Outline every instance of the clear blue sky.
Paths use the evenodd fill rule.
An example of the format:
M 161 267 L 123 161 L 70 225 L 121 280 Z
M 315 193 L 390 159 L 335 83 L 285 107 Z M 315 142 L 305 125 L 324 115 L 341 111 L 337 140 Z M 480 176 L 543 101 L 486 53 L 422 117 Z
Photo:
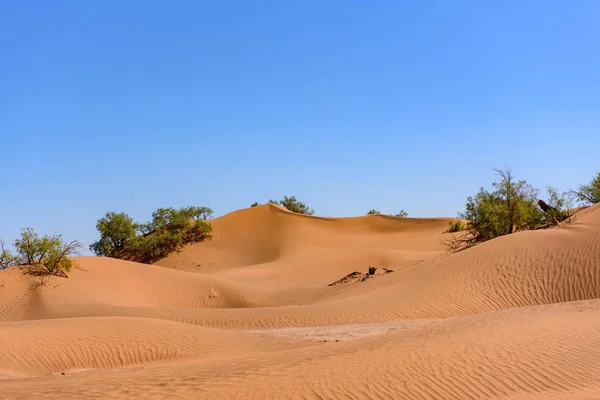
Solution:
M 0 237 L 12 242 L 22 227 L 32 226 L 41 233 L 59 232 L 88 244 L 96 240 L 95 221 L 107 211 L 126 211 L 138 220 L 147 219 L 152 210 L 162 206 L 210 205 L 218 216 L 256 202 L 293 194 L 313 207 L 319 216 L 359 216 L 373 207 L 390 214 L 404 208 L 412 216 L 455 216 L 463 207 L 467 196 L 493 181 L 492 168 L 509 165 L 517 175 L 542 188 L 548 183 L 568 189 L 589 181 L 600 168 L 600 2 L 596 1 L 264 1 L 46 1 L 0 0 L 0 163 L 2 178 L 0 201 Z

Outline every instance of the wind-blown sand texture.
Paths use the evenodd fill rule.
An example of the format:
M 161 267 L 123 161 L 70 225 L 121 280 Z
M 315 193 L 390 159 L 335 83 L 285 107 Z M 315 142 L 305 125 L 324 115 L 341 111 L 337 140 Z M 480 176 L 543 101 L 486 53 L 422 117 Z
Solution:
M 188 246 L 154 265 L 82 256 L 68 278 L 53 277 L 43 281 L 15 267 L 0 271 L 0 399 L 96 399 L 104 398 L 233 399 L 600 399 L 600 205 L 578 212 L 573 223 L 546 230 L 519 233 L 499 238 L 457 253 L 446 253 L 442 242 L 448 238 L 446 218 L 418 219 L 373 215 L 355 218 L 326 218 L 298 215 L 271 204 L 231 213 L 212 221 L 214 234 L 212 240 Z M 327 286 L 355 271 L 366 273 L 370 266 L 379 268 L 370 279 Z

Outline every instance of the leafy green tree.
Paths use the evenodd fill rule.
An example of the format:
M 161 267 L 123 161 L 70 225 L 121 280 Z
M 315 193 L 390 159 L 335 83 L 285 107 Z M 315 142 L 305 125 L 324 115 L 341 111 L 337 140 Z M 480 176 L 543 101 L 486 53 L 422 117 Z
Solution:
M 459 217 L 469 221 L 467 228 L 472 236 L 472 242 L 480 242 L 521 230 L 533 229 L 540 224 L 542 215 L 537 205 L 537 190 L 523 180 L 516 180 L 510 169 L 506 168 L 502 170 L 495 170 L 501 180 L 493 183 L 494 191 L 490 192 L 481 187 L 477 194 L 468 198 L 465 212 L 459 213 Z
M 310 209 L 306 204 L 298 200 L 297 200 L 295 196 L 287 197 L 289 196 L 284 196 L 284 198 L 278 202 L 271 200 L 269 202 L 274 204 L 278 204 L 287 209 L 291 211 L 299 214 L 312 215 L 314 214 L 314 210 Z
M 195 207 L 195 218 L 192 219 L 197 219 L 208 220 L 213 218 L 214 211 L 209 207 L 203 206 L 201 207 Z
M 152 213 L 152 219 L 150 223 L 150 232 L 165 228 L 168 225 L 175 226 L 183 228 L 182 224 L 183 225 L 189 224 L 189 220 L 192 218 L 188 214 L 186 217 L 183 213 L 179 213 L 173 208 L 160 208 Z
M 99 256 L 106 256 L 113 257 L 124 248 L 125 243 L 136 236 L 136 230 L 143 231 L 149 228 L 140 224 L 134 224 L 133 219 L 124 213 L 107 212 L 105 216 L 98 220 L 96 227 L 100 234 L 100 240 L 89 246 L 90 250 Z
M 574 193 L 580 202 L 585 205 L 592 205 L 600 202 L 600 172 L 586 185 L 580 185 L 578 191 L 575 191 Z
M 0 240 L 0 270 L 5 268 L 19 264 L 19 260 L 18 257 L 12 255 L 12 253 L 4 247 L 4 241 Z
M 40 239 L 38 234 L 31 228 L 24 228 L 21 233 L 21 237 L 15 241 L 14 245 L 17 250 L 18 256 L 23 264 L 32 265 L 42 259 L 44 255 L 48 250 L 49 246 L 49 238 Z
M 211 226 L 205 221 L 212 217 L 213 211 L 208 207 L 201 207 L 191 206 L 177 209 L 171 207 L 158 209 L 153 212 L 151 221 L 143 223 L 134 223 L 130 217 L 123 213 L 108 213 L 105 217 L 98 221 L 97 228 L 101 235 L 100 240 L 89 247 L 98 255 L 126 259 L 141 262 L 151 263 L 163 258 L 183 245 L 189 243 L 199 242 L 210 236 Z
M 379 211 L 375 209 L 370 209 L 367 213 L 367 215 L 370 215 L 381 214 L 380 211 Z

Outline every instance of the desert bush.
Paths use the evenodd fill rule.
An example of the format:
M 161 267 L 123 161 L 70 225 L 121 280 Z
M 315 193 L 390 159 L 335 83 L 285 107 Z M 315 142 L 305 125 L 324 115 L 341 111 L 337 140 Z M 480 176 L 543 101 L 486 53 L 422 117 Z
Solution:
M 48 249 L 48 239 L 42 241 L 37 233 L 31 228 L 26 228 L 21 231 L 21 237 L 14 242 L 14 245 L 17 251 L 19 261 L 24 264 L 31 265 L 35 264 L 37 260 L 41 260 L 47 251 Z
M 180 247 L 185 244 L 203 241 L 209 236 L 211 230 L 211 226 L 203 220 L 207 217 L 207 211 L 200 208 L 190 207 L 177 210 L 172 208 L 165 209 L 163 208 L 156 210 L 153 214 L 153 220 L 148 224 L 150 227 L 150 232 L 144 235 L 139 235 L 126 243 L 123 250 L 123 258 L 128 258 L 140 262 L 152 263 L 166 256 Z
M 256 202 L 253 203 L 249 206 L 251 207 L 255 207 L 260 206 L 260 203 Z
M 524 180 L 516 180 L 509 168 L 495 170 L 501 180 L 493 183 L 494 191 L 489 191 L 481 188 L 475 196 L 470 196 L 467 200 L 465 212 L 459 213 L 459 217 L 469 221 L 466 228 L 470 234 L 469 241 L 474 242 L 480 242 L 522 230 L 533 229 L 541 223 L 542 214 L 537 205 L 537 195 L 538 191 Z
M 5 249 L 3 240 L 0 240 L 0 270 L 12 266 L 16 265 L 20 262 L 19 261 L 18 257 L 14 256 L 9 250 Z
M 459 232 L 464 230 L 465 228 L 464 224 L 459 220 L 455 221 L 449 221 L 448 224 L 448 232 Z
M 41 263 L 51 274 L 58 274 L 71 271 L 73 263 L 70 257 L 74 255 L 78 255 L 83 247 L 79 241 L 63 242 L 61 235 L 51 237 L 49 249 L 47 256 Z
M 38 234 L 31 228 L 24 228 L 21 233 L 21 237 L 13 242 L 17 252 L 17 263 L 32 266 L 39 265 L 44 267 L 48 273 L 56 275 L 63 274 L 70 271 L 73 264 L 70 257 L 79 254 L 82 247 L 81 243 L 76 240 L 69 242 L 64 242 L 60 234 L 56 234 L 51 236 L 45 235 L 40 238 Z
M 208 207 L 198 207 L 192 206 L 178 209 L 170 208 L 159 208 L 153 212 L 151 221 L 144 223 L 134 223 L 130 217 L 123 213 L 108 213 L 105 217 L 98 221 L 97 227 L 101 235 L 101 239 L 89 247 L 94 253 L 100 256 L 106 256 L 148 263 L 157 261 L 185 244 L 199 242 L 210 236 L 211 226 L 205 221 L 212 217 L 213 211 Z
M 405 218 L 409 215 L 408 214 L 406 211 L 402 210 L 398 213 L 394 214 L 389 214 L 389 216 L 397 217 L 401 218 Z M 367 215 L 377 215 L 382 213 L 378 210 L 374 209 L 370 209 L 367 213 Z
M 400 210 L 401 211 L 397 213 L 392 216 L 403 218 L 407 218 L 408 214 L 405 210 Z
M 310 209 L 306 204 L 298 200 L 297 200 L 295 196 L 287 197 L 289 196 L 284 196 L 284 198 L 278 202 L 274 200 L 270 200 L 269 203 L 273 204 L 277 204 L 293 212 L 301 214 L 310 215 L 314 215 L 314 210 Z
M 592 205 L 600 202 L 600 171 L 591 181 L 586 185 L 580 185 L 577 191 L 573 191 L 573 194 L 578 198 L 579 202 L 585 205 Z

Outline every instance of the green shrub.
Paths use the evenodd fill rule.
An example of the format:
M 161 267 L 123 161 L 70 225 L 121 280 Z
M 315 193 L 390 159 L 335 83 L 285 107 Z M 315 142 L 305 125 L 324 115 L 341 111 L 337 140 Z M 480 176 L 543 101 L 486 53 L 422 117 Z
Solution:
M 208 207 L 197 207 L 193 206 L 178 209 L 170 208 L 159 208 L 152 213 L 152 220 L 145 223 L 134 223 L 130 217 L 123 213 L 108 213 L 105 217 L 98 221 L 97 227 L 101 235 L 101 239 L 89 248 L 100 256 L 106 256 L 140 262 L 151 263 L 165 257 L 185 244 L 203 241 L 210 236 L 211 226 L 205 220 L 212 218 L 213 211 Z
M 468 220 L 467 228 L 472 237 L 469 239 L 473 242 L 480 242 L 522 230 L 533 229 L 542 222 L 542 213 L 538 208 L 536 196 L 538 192 L 529 184 L 523 180 L 516 181 L 511 170 L 507 168 L 503 170 L 495 170 L 501 179 L 493 184 L 495 190 L 491 192 L 481 188 L 477 194 L 468 198 L 465 212 L 459 214 L 460 218 Z
M 18 257 L 12 255 L 10 251 L 5 249 L 4 245 L 4 241 L 0 240 L 0 270 L 11 266 L 18 265 L 19 261 Z
M 394 215 L 395 217 L 406 218 L 407 218 L 408 214 L 405 210 L 400 210 L 401 211 Z
M 42 266 L 46 269 L 48 273 L 56 275 L 65 273 L 70 271 L 73 264 L 70 257 L 79 253 L 83 245 L 78 241 L 64 242 L 61 235 L 57 234 L 50 236 L 46 235 L 40 238 L 38 234 L 31 228 L 22 229 L 21 237 L 13 243 L 17 251 L 17 262 L 20 264 L 33 266 L 38 265 Z
M 370 209 L 367 213 L 367 215 L 372 215 L 381 214 L 378 210 L 374 209 Z

